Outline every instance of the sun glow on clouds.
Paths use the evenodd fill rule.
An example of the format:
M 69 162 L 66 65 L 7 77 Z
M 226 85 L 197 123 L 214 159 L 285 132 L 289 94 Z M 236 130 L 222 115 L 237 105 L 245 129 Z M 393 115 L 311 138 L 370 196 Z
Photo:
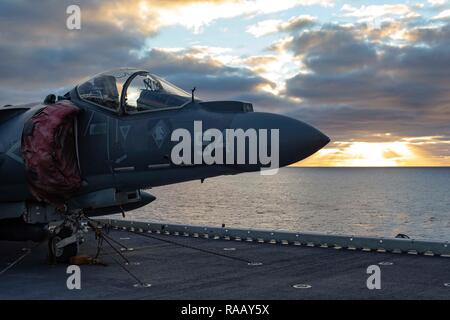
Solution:
M 277 55 L 255 56 L 239 60 L 235 60 L 236 66 L 246 67 L 252 70 L 260 76 L 270 81 L 275 85 L 262 87 L 260 89 L 280 96 L 285 89 L 285 83 L 286 79 L 295 76 L 297 72 L 301 69 L 301 62 L 293 57 L 291 53 L 285 51 L 280 53 Z
M 354 142 L 344 149 L 344 152 L 352 158 L 347 160 L 345 165 L 352 166 L 396 166 L 410 159 L 413 155 L 413 154 L 407 143 L 401 142 L 384 142 L 380 143 L 370 142 Z
M 333 6 L 333 0 L 286 0 L 275 2 L 272 0 L 258 0 L 254 1 L 234 1 L 212 2 L 204 2 L 192 3 L 187 5 L 174 8 L 158 10 L 161 23 L 171 25 L 180 24 L 199 33 L 203 27 L 218 19 L 235 17 L 242 15 L 252 16 L 273 13 L 283 11 L 298 6 L 308 6 L 312 5 Z
M 253 25 L 247 27 L 246 31 L 256 37 L 264 36 L 272 33 L 284 31 L 288 31 L 294 28 L 300 29 L 312 25 L 317 19 L 316 17 L 309 15 L 301 15 L 290 18 L 288 21 L 284 21 L 275 19 L 264 20 L 257 23 Z
M 316 154 L 309 158 L 293 165 L 296 166 L 333 166 L 356 167 L 390 167 L 401 166 L 448 165 L 448 157 L 442 157 L 431 162 L 430 155 L 423 148 L 429 145 L 450 144 L 450 141 L 440 140 L 444 137 L 438 136 L 431 136 L 427 137 L 411 137 L 401 138 L 397 141 L 379 142 L 356 141 L 354 142 L 333 142 L 330 147 L 320 150 Z M 389 133 L 384 135 L 388 137 Z
M 391 4 L 360 6 L 362 7 L 357 8 L 347 4 L 344 4 L 341 10 L 344 14 L 344 16 L 353 17 L 357 18 L 361 22 L 366 22 L 373 21 L 376 19 L 381 19 L 383 20 L 387 18 L 398 17 L 411 18 L 421 16 L 412 9 L 412 8 L 407 5 L 403 4 Z
M 176 25 L 180 25 L 196 33 L 202 32 L 204 28 L 213 22 L 219 19 L 223 19 L 232 18 L 240 16 L 252 16 L 261 15 L 279 12 L 299 6 L 306 6 L 319 5 L 325 7 L 333 6 L 334 0 L 286 0 L 275 2 L 272 0 L 230 0 L 206 1 L 202 2 L 198 1 L 162 1 L 140 0 L 133 0 L 124 2 L 116 1 L 101 8 L 102 13 L 98 16 L 109 21 L 115 21 L 116 25 L 125 28 L 132 25 L 138 31 L 149 34 L 157 32 L 163 27 Z
M 448 10 L 445 10 L 439 13 L 439 14 L 434 17 L 432 18 L 436 20 L 442 19 L 446 19 L 450 18 L 450 9 L 446 9 Z
M 152 48 L 155 50 L 179 55 L 185 57 L 192 58 L 196 60 L 215 65 L 249 69 L 259 76 L 270 81 L 272 83 L 259 86 L 258 89 L 264 91 L 280 96 L 285 89 L 285 80 L 295 75 L 298 71 L 302 69 L 301 61 L 295 59 L 291 53 L 284 51 L 276 55 L 257 55 L 244 58 L 234 54 L 231 48 L 200 46 L 193 46 L 189 48 Z M 152 49 L 149 47 L 135 53 L 142 56 L 145 55 L 146 50 Z

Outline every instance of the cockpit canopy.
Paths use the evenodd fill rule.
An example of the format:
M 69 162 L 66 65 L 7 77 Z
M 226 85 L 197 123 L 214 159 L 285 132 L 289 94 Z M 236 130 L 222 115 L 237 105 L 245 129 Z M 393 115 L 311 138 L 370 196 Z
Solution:
M 146 71 L 132 68 L 121 68 L 105 72 L 97 75 L 83 83 L 77 86 L 77 93 L 81 99 L 107 109 L 115 111 L 122 110 L 128 113 L 133 113 L 147 111 L 158 111 L 168 109 L 180 108 L 191 101 L 191 95 L 176 86 L 157 76 Z

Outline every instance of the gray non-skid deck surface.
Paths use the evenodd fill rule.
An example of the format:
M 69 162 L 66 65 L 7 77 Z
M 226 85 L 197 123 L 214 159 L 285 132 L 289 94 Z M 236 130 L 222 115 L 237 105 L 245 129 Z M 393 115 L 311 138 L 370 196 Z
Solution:
M 111 255 L 102 255 L 102 259 L 109 266 L 87 265 L 81 267 L 81 290 L 68 290 L 66 286 L 67 274 L 65 265 L 50 266 L 46 260 L 46 243 L 40 244 L 14 266 L 2 273 L 9 264 L 25 254 L 22 248 L 34 246 L 26 243 L 0 242 L 0 299 L 220 299 L 369 299 L 373 298 L 390 299 L 450 299 L 450 288 L 444 284 L 450 283 L 450 258 L 445 258 L 342 250 L 244 242 L 240 241 L 210 240 L 179 236 L 154 235 L 160 238 L 254 262 L 262 262 L 262 265 L 250 266 L 244 261 L 234 260 L 122 231 L 111 231 L 110 236 L 135 250 L 124 253 L 132 263 L 128 268 L 143 281 L 153 286 L 146 288 L 134 288 L 135 280 L 114 262 Z M 392 265 L 380 265 L 382 290 L 367 290 L 367 266 L 389 261 Z M 95 255 L 96 244 L 90 232 L 80 254 Z M 307 289 L 294 289 L 295 284 L 306 284 L 312 287 Z M 105 245 L 105 251 L 112 252 L 110 248 Z M 236 248 L 228 252 L 223 248 Z M 116 253 L 114 259 L 120 260 Z

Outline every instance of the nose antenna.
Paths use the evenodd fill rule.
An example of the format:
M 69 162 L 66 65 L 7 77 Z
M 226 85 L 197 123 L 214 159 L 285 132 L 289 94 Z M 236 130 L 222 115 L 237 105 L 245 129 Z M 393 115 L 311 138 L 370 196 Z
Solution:
M 194 87 L 191 91 L 192 98 L 192 102 L 194 102 L 194 92 L 196 91 L 196 87 Z

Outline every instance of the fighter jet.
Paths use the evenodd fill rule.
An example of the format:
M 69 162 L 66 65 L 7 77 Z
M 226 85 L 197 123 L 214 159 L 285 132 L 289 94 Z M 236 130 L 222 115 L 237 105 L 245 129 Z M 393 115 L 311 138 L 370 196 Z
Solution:
M 281 115 L 254 111 L 251 103 L 235 101 L 204 101 L 195 96 L 195 88 L 189 93 L 147 71 L 131 68 L 121 68 L 99 74 L 80 84 L 62 96 L 48 95 L 43 102 L 0 107 L 0 240 L 19 241 L 48 241 L 50 255 L 62 263 L 77 254 L 82 235 L 81 228 L 83 218 L 122 213 L 147 205 L 156 199 L 146 189 L 193 180 L 203 181 L 207 178 L 263 170 L 271 165 L 258 156 L 264 154 L 266 159 L 272 159 L 277 167 L 286 166 L 306 158 L 325 146 L 331 139 L 309 124 Z M 229 132 L 243 134 L 245 140 L 230 147 L 230 141 L 238 136 L 229 136 Z M 266 135 L 256 144 L 251 145 L 254 133 Z M 182 141 L 181 137 L 192 137 L 192 142 Z M 272 149 L 271 154 L 263 148 Z M 214 148 L 208 147 L 214 142 Z M 245 153 L 239 156 L 239 150 Z

